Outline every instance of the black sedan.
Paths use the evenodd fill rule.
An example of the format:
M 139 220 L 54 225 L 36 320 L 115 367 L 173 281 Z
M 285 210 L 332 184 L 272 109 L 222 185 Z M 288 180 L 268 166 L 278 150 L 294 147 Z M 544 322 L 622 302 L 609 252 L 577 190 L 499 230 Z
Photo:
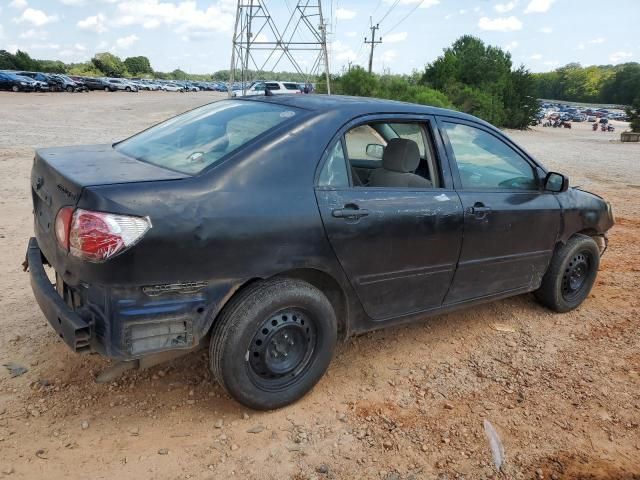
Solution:
M 549 171 L 495 127 L 476 118 L 453 111 L 403 103 L 351 97 L 286 95 L 220 101 L 192 110 L 113 145 L 80 146 L 37 150 L 31 176 L 35 235 L 29 242 L 27 258 L 35 298 L 55 331 L 77 352 L 97 352 L 132 366 L 143 366 L 208 345 L 212 374 L 238 402 L 257 409 L 272 409 L 291 403 L 308 392 L 328 368 L 337 339 L 505 297 L 532 292 L 540 302 L 556 312 L 565 312 L 581 305 L 592 288 L 607 241 L 605 235 L 614 222 L 610 205 L 600 197 L 569 185 L 565 175 Z M 44 265 L 55 269 L 55 287 L 49 282 Z
M 26 91 L 30 92 L 35 90 L 37 83 L 30 78 L 21 76 L 11 72 L 0 72 L 0 90 L 6 90 L 16 92 Z

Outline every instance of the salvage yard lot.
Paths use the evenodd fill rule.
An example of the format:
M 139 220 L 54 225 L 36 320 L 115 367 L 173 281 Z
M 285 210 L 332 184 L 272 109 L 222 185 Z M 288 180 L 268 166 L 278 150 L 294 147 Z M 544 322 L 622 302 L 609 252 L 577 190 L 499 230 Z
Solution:
M 557 478 L 640 479 L 640 300 L 640 145 L 617 142 L 623 124 L 616 123 L 617 133 L 592 132 L 590 123 L 575 124 L 571 130 L 543 128 L 509 134 L 551 169 L 568 174 L 572 183 L 611 200 L 617 221 L 592 294 L 580 308 L 568 314 L 552 314 L 526 295 L 431 319 L 419 324 L 367 334 L 342 344 L 326 376 L 310 394 L 296 404 L 274 412 L 260 413 L 249 411 L 227 397 L 211 380 L 203 352 L 142 372 L 130 372 L 110 385 L 96 385 L 92 379 L 109 364 L 101 357 L 74 355 L 49 327 L 34 300 L 21 265 L 32 227 L 29 173 L 34 147 L 113 142 L 177 113 L 223 98 L 225 94 L 147 92 L 136 94 L 94 92 L 90 94 L 0 94 L 0 310 L 0 365 L 12 362 L 28 367 L 26 374 L 12 379 L 4 368 L 0 372 L 0 477 L 27 478 L 211 479 L 232 477 L 253 479 L 358 478 L 388 479 L 429 478 Z M 505 474 L 495 474 L 482 420 L 489 419 L 502 438 L 506 454 Z

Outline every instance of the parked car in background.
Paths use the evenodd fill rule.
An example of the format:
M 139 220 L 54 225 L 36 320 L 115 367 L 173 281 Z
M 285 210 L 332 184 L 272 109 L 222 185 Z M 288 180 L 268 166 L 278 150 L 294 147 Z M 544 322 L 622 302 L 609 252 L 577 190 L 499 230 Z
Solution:
M 163 91 L 172 92 L 184 92 L 184 87 L 178 84 L 172 83 L 165 83 L 161 86 Z
M 21 72 L 16 72 L 16 74 L 21 76 L 30 78 L 36 82 L 36 91 L 47 91 L 51 88 L 49 88 L 48 78 L 42 73 L 38 72 L 33 72 L 23 71 Z
M 562 313 L 576 308 L 589 297 L 614 219 L 609 202 L 578 187 L 569 188 L 568 177 L 547 169 L 500 130 L 473 116 L 445 109 L 366 98 L 334 96 L 277 95 L 219 101 L 197 108 L 115 144 L 39 149 L 35 154 L 31 176 L 35 237 L 29 240 L 26 257 L 35 299 L 54 330 L 76 352 L 96 352 L 134 365 L 192 351 L 205 342 L 209 349 L 208 364 L 214 378 L 233 398 L 254 409 L 274 409 L 290 404 L 305 395 L 324 374 L 332 358 L 338 339 L 528 292 L 549 309 Z M 44 263 L 55 269 L 55 287 L 44 270 Z
M 90 90 L 94 91 L 96 90 L 115 91 L 116 89 L 112 87 L 104 78 L 92 77 L 81 77 L 86 87 Z
M 16 92 L 30 92 L 36 90 L 36 82 L 32 79 L 28 77 L 23 77 L 10 72 L 2 71 L 0 73 L 0 90 L 6 90 Z
M 156 91 L 161 89 L 161 86 L 157 83 L 154 82 L 150 80 L 143 79 L 138 82 L 144 85 L 146 90 L 152 91 Z
M 587 116 L 581 113 L 575 113 L 571 118 L 572 121 L 577 122 L 582 122 L 586 121 L 587 117 Z
M 138 89 L 138 91 L 147 90 L 145 91 L 150 91 L 151 89 L 149 85 L 139 80 L 133 79 L 128 79 L 127 82 Z
M 134 92 L 138 91 L 138 87 L 130 83 L 126 79 L 111 78 L 107 78 L 106 80 L 112 90 L 113 91 L 117 90 L 121 91 Z
M 47 74 L 49 81 L 49 86 L 52 91 L 66 91 L 70 93 L 75 91 L 78 86 L 72 79 L 65 75 L 59 74 Z
M 233 90 L 233 97 L 256 95 L 262 95 L 267 88 L 272 94 L 300 94 L 302 93 L 299 88 L 297 83 L 293 82 L 267 81 L 255 81 L 247 90 Z

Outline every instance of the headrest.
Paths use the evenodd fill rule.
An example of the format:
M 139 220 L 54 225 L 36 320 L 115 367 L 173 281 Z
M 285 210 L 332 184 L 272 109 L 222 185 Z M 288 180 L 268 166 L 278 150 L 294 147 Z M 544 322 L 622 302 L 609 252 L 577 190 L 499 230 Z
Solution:
M 404 173 L 414 172 L 418 166 L 420 161 L 419 147 L 414 141 L 407 139 L 395 138 L 390 140 L 385 148 L 382 159 L 383 163 L 383 168 L 387 170 Z

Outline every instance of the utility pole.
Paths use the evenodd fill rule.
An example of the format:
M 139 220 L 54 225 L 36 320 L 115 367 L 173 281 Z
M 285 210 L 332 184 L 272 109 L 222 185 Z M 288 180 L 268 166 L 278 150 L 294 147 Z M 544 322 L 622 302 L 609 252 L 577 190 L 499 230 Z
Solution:
M 371 31 L 371 41 L 368 41 L 366 36 L 363 42 L 371 45 L 370 51 L 368 71 L 371 75 L 372 71 L 372 67 L 374 48 L 376 44 L 382 44 L 382 38 L 380 36 L 378 41 L 375 40 L 375 33 L 379 28 L 379 24 L 373 25 L 372 23 L 370 27 Z M 372 20 L 370 16 L 370 23 Z

